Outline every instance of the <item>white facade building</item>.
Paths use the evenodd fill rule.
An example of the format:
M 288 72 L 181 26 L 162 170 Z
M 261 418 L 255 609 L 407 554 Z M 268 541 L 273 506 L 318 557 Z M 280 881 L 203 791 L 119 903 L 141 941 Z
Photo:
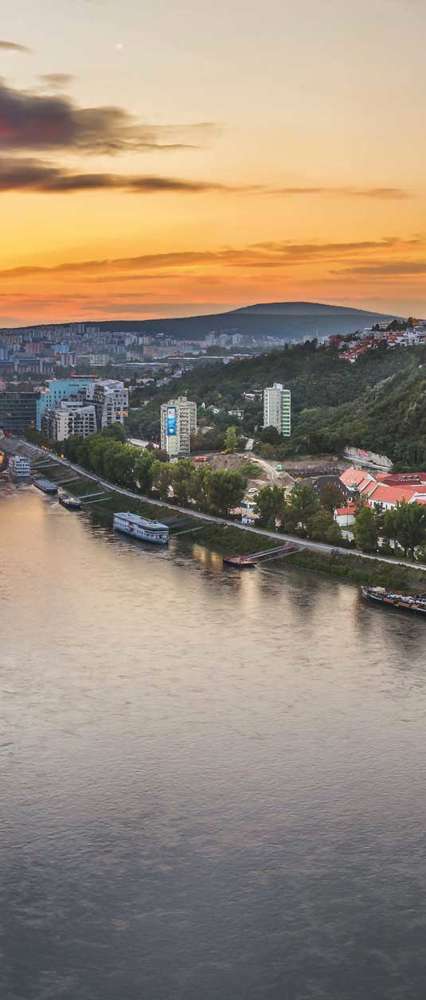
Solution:
M 197 406 L 195 402 L 189 401 L 185 396 L 177 398 L 161 405 L 161 448 L 166 451 L 170 458 L 190 456 L 190 449 L 191 435 L 197 431 Z
M 291 435 L 291 391 L 285 388 L 279 383 L 275 383 L 272 387 L 265 388 L 263 397 L 264 403 L 264 427 L 274 426 L 281 435 L 286 437 Z
M 99 432 L 117 422 L 123 424 L 128 410 L 128 391 L 124 386 L 122 381 L 112 380 L 96 380 L 88 389 L 86 393 L 86 398 L 95 405 L 97 417 L 97 427 Z
M 61 402 L 57 408 L 46 412 L 42 419 L 42 431 L 52 440 L 63 441 L 72 436 L 78 436 L 83 438 L 96 433 L 96 410 L 94 404 L 86 404 L 82 401 L 70 400 Z

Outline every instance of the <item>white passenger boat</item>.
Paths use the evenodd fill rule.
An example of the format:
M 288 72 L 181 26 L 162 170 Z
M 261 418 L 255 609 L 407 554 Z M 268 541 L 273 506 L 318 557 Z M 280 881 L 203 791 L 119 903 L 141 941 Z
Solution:
M 150 542 L 155 544 L 164 545 L 168 543 L 169 537 L 169 530 L 168 526 L 160 522 L 146 519 L 139 515 L 127 512 L 114 513 L 113 522 L 114 529 L 139 540 Z

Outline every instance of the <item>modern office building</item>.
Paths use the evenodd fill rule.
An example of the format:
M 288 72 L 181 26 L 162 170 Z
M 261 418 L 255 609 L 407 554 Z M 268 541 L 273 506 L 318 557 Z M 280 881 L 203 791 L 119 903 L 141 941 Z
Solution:
M 42 426 L 42 419 L 45 412 L 55 410 L 61 400 L 78 398 L 80 393 L 86 391 L 93 384 L 93 378 L 88 376 L 75 376 L 67 378 L 59 379 L 50 379 L 47 384 L 47 388 L 41 392 L 40 397 L 37 403 L 36 425 L 36 429 L 40 431 Z
M 63 441 L 72 436 L 78 436 L 83 438 L 96 433 L 97 428 L 96 409 L 94 405 L 77 400 L 62 400 L 54 410 L 48 410 L 43 414 L 41 430 L 43 434 L 51 440 Z
M 4 391 L 0 393 L 0 429 L 6 432 L 11 432 L 20 435 L 24 433 L 28 428 L 34 428 L 36 420 L 36 408 L 39 397 L 37 392 Z
M 287 437 L 291 435 L 291 391 L 285 388 L 279 383 L 275 383 L 272 387 L 265 388 L 264 393 L 264 419 L 263 423 L 264 427 L 274 426 L 280 434 Z
M 161 405 L 161 448 L 166 451 L 170 458 L 190 456 L 191 435 L 197 431 L 197 405 L 183 396 Z

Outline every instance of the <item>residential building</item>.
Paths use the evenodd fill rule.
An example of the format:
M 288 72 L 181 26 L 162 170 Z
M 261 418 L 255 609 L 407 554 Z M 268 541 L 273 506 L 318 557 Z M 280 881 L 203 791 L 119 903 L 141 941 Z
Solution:
M 62 400 L 56 409 L 44 411 L 42 422 L 42 431 L 50 440 L 63 441 L 72 436 L 78 436 L 83 438 L 96 433 L 97 425 L 96 409 L 94 405 L 75 400 Z
M 166 451 L 170 458 L 189 456 L 190 450 L 191 435 L 197 431 L 197 405 L 183 396 L 161 405 L 161 447 Z
M 410 473 L 372 473 L 352 467 L 344 471 L 340 477 L 340 481 L 349 493 L 357 493 L 363 502 L 373 509 L 378 508 L 384 511 L 392 509 L 402 502 L 426 504 L 426 472 Z
M 112 425 L 117 422 L 123 424 L 128 410 L 128 391 L 125 387 L 123 382 L 118 380 L 108 379 L 110 380 L 97 380 L 91 383 L 86 392 L 86 399 L 95 405 L 97 418 L 97 429 L 100 431 Z
M 291 391 L 285 388 L 279 383 L 275 383 L 272 387 L 265 388 L 263 396 L 264 404 L 264 427 L 273 426 L 283 436 L 291 436 Z
M 60 401 L 66 399 L 71 399 L 79 397 L 80 392 L 87 390 L 93 382 L 93 378 L 89 376 L 72 376 L 72 377 L 60 379 L 52 379 L 48 381 L 47 388 L 43 390 L 37 403 L 36 424 L 36 429 L 41 431 L 43 414 L 48 410 L 55 410 Z

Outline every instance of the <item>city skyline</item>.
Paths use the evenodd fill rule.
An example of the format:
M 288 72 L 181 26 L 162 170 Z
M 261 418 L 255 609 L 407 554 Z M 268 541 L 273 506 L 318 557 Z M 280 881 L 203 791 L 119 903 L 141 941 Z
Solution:
M 423 134 L 424 79 L 422 39 L 426 22 L 424 6 L 416 0 L 364 0 L 343 5 L 335 0 L 303 0 L 297 5 L 269 0 L 262 6 L 219 0 L 212 10 L 191 0 L 183 8 L 124 0 L 118 8 L 111 0 L 44 0 L 36 10 L 27 0 L 19 0 L 3 14 L 0 36 L 0 187 L 2 230 L 0 249 L 0 325 L 110 318 L 130 319 L 212 312 L 260 301 L 305 299 L 425 316 L 426 235 L 421 229 L 426 200 L 422 172 L 425 142 Z

